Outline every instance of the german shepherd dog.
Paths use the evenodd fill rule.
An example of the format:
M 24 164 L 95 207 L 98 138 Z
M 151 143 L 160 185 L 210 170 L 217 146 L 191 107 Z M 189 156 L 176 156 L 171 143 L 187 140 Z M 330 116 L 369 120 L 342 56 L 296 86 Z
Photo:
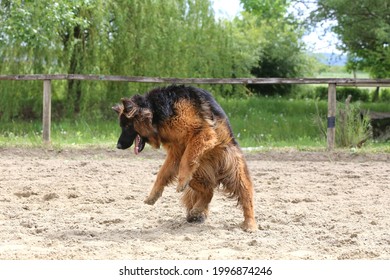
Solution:
M 193 87 L 172 85 L 164 88 L 157 88 L 143 95 L 135 95 L 130 98 L 121 98 L 121 104 L 112 107 L 119 115 L 119 121 L 122 131 L 117 144 L 117 148 L 126 149 L 134 144 L 134 152 L 137 156 L 144 149 L 146 142 L 154 148 L 158 148 L 162 145 L 167 153 L 166 159 L 159 171 L 153 187 L 149 195 L 144 202 L 152 206 L 162 195 L 164 187 L 176 181 L 177 185 L 176 192 L 183 192 L 182 201 L 187 210 L 187 221 L 191 223 L 202 223 L 207 218 L 209 205 L 213 196 L 214 189 L 221 185 L 225 193 L 238 199 L 238 205 L 242 206 L 244 216 L 243 229 L 252 232 L 257 229 L 254 213 L 253 192 L 253 185 L 243 153 L 235 139 L 228 119 L 225 113 L 209 92 L 202 89 Z

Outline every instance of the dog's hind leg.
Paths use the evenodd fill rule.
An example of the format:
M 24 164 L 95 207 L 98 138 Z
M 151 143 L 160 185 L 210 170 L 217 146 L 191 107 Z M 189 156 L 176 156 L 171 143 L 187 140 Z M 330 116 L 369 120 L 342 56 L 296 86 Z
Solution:
M 253 184 L 249 176 L 247 169 L 246 162 L 242 162 L 243 166 L 238 168 L 242 169 L 239 171 L 238 186 L 238 192 L 239 202 L 242 206 L 244 217 L 244 221 L 241 227 L 246 231 L 253 232 L 257 230 L 256 222 L 254 216 L 254 204 L 253 200 L 254 193 Z
M 206 219 L 208 215 L 208 208 L 209 204 L 212 199 L 213 195 L 213 188 L 211 185 L 207 185 L 196 179 L 192 179 L 190 183 L 190 187 L 186 189 L 182 198 L 182 201 L 185 206 L 187 210 L 187 221 L 190 223 L 203 223 Z
M 164 189 L 168 184 L 172 182 L 175 177 L 177 176 L 179 163 L 179 156 L 175 154 L 170 150 L 168 150 L 167 157 L 164 163 L 160 169 L 157 176 L 156 180 L 150 193 L 148 197 L 143 202 L 152 206 L 162 195 Z
M 250 177 L 248 168 L 244 158 L 241 152 L 236 147 L 232 147 L 227 153 L 225 158 L 224 175 L 221 181 L 224 187 L 224 191 L 232 197 L 237 197 L 238 201 L 238 205 L 242 207 L 244 217 L 244 221 L 242 224 L 242 228 L 246 231 L 253 232 L 257 230 L 257 227 L 254 215 L 254 190 L 252 181 Z

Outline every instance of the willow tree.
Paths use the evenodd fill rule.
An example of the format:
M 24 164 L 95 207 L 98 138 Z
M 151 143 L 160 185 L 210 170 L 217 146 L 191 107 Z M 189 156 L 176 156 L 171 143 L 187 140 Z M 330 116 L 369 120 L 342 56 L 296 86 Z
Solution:
M 66 25 L 62 25 L 62 28 L 58 30 L 62 45 L 63 52 L 62 63 L 67 74 L 99 74 L 110 65 L 106 59 L 110 52 L 108 44 L 108 37 L 110 29 L 109 20 L 105 12 L 111 7 L 109 1 L 96 0 L 92 1 L 83 1 L 75 1 L 61 2 L 62 8 L 64 12 L 71 15 Z M 80 112 L 80 106 L 84 104 L 80 102 L 83 89 L 81 81 L 77 80 L 68 80 L 68 86 L 67 93 L 68 102 L 73 103 L 73 110 L 76 114 Z M 83 105 L 89 106 L 88 103 Z
M 2 0 L 0 3 L 0 70 L 2 74 L 13 74 L 50 73 L 58 66 L 58 61 L 54 62 L 60 51 L 57 47 L 56 40 L 56 36 L 51 32 L 56 28 L 47 13 L 51 10 L 46 7 L 44 2 L 23 1 L 8 1 Z M 40 92 L 38 83 L 34 82 L 11 82 L 5 81 L 0 84 L 1 89 L 0 100 L 0 113 L 5 118 L 9 118 L 14 116 L 29 117 L 41 104 L 41 99 L 36 98 L 36 92 Z
M 1 1 L 1 22 L 3 27 L 0 36 L 2 44 L 0 48 L 0 56 L 2 60 L 1 73 L 5 74 L 54 73 L 66 73 L 71 74 L 82 73 L 99 73 L 101 68 L 104 68 L 104 59 L 107 49 L 108 27 L 109 27 L 105 12 L 108 5 L 106 1 L 99 0 L 83 1 L 79 0 L 73 1 Z M 69 81 L 67 89 L 64 93 L 70 112 L 80 113 L 81 95 L 82 90 L 80 82 Z M 23 96 L 28 98 L 34 90 L 23 88 L 27 83 L 21 86 L 13 84 L 14 89 L 21 89 Z M 8 101 L 10 96 L 4 96 Z M 16 103 L 22 104 L 22 100 Z

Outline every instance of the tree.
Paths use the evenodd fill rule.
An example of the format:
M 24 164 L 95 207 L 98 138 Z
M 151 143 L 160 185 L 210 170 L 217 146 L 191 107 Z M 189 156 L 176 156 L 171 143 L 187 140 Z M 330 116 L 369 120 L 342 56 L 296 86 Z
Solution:
M 0 6 L 2 10 L 0 17 L 4 28 L 0 35 L 0 40 L 4 44 L 0 46 L 0 58 L 6 60 L 0 69 L 2 73 L 18 74 L 22 73 L 63 73 L 74 74 L 95 73 L 99 72 L 99 68 L 103 65 L 106 51 L 108 33 L 107 29 L 108 25 L 104 14 L 107 4 L 101 0 L 84 1 L 80 0 L 72 1 L 60 1 L 48 0 L 46 1 L 1 1 Z M 82 90 L 80 81 L 69 80 L 65 94 L 69 114 L 79 113 L 82 105 L 81 95 Z M 32 93 L 26 93 L 27 97 Z
M 389 17 L 390 3 L 388 0 L 357 0 L 353 1 L 347 0 L 318 0 L 318 8 L 312 13 L 311 17 L 315 23 L 320 23 L 326 20 L 332 20 L 338 22 L 330 28 L 338 36 L 342 43 L 337 47 L 350 55 L 348 66 L 350 70 L 359 69 L 368 71 L 373 77 L 382 78 L 388 77 L 390 73 L 390 15 Z
M 242 0 L 240 1 L 243 6 L 244 10 L 248 12 L 256 15 L 266 20 L 276 19 L 280 19 L 285 17 L 289 3 L 289 0 Z
M 309 62 L 308 57 L 304 54 L 305 47 L 301 39 L 304 31 L 297 20 L 292 13 L 288 12 L 288 8 L 291 2 L 287 0 L 240 0 L 246 12 L 242 15 L 244 21 L 250 20 L 251 16 L 256 19 L 256 28 L 261 30 L 261 37 L 258 41 L 260 50 L 257 64 L 251 69 L 251 73 L 257 77 L 276 77 L 289 78 L 303 75 Z M 249 88 L 259 94 L 266 95 L 285 94 L 291 92 L 292 85 L 250 85 Z

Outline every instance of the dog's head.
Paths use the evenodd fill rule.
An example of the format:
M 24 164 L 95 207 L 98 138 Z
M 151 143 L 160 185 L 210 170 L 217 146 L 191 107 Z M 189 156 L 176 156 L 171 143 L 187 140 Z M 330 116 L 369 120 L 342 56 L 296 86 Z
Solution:
M 158 148 L 160 144 L 156 130 L 153 126 L 152 122 L 153 114 L 151 110 L 145 103 L 144 96 L 136 95 L 131 98 L 121 98 L 122 105 L 121 103 L 111 108 L 119 114 L 119 123 L 122 131 L 117 143 L 117 149 L 126 149 L 132 146 L 135 141 L 134 152 L 137 156 L 144 148 L 146 143 L 150 144 L 154 147 Z

